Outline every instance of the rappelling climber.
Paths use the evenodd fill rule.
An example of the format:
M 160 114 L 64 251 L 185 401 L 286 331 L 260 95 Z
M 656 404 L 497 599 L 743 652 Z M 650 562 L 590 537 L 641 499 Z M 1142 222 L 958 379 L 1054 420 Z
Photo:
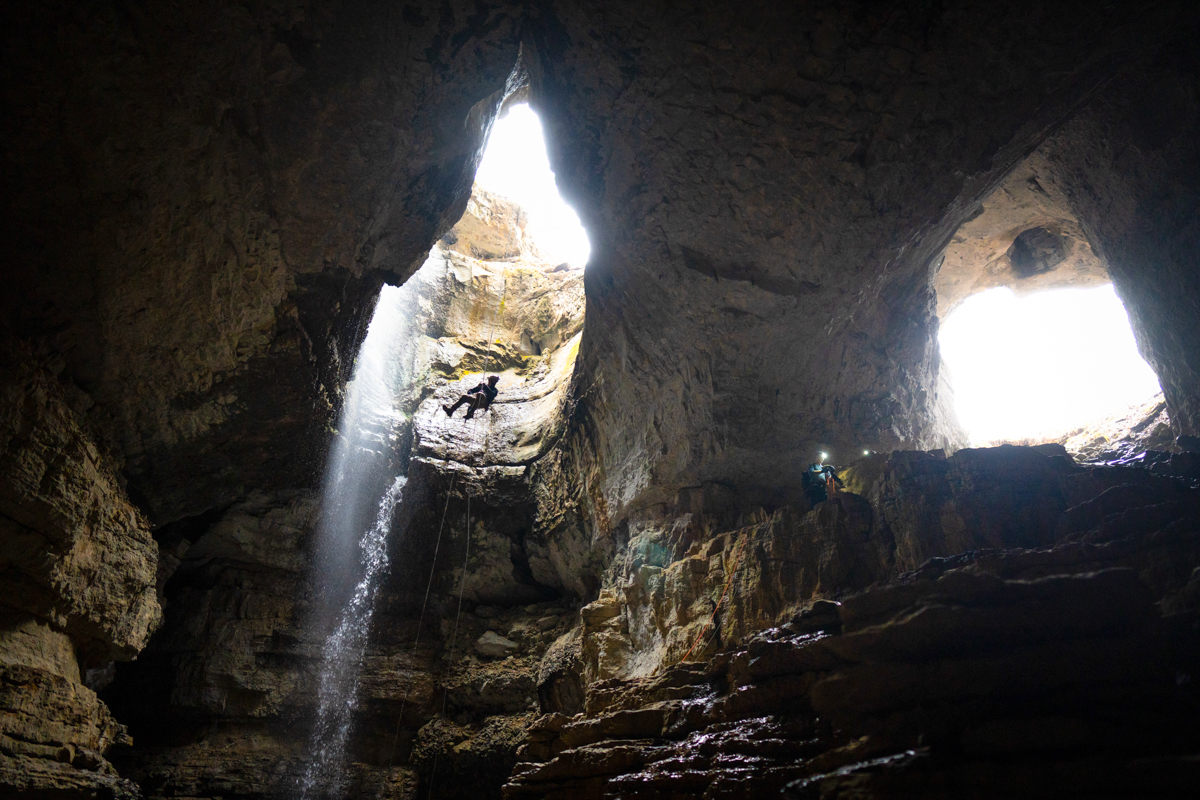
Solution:
M 477 410 L 488 410 L 498 394 L 496 386 L 499 380 L 498 376 L 490 376 L 486 382 L 482 382 L 470 389 L 452 405 L 441 406 L 448 416 L 452 416 L 459 407 L 465 404 L 469 404 L 465 419 L 471 419 Z
M 835 497 L 838 487 L 845 486 L 833 466 L 823 464 L 824 456 L 823 453 L 821 461 L 810 464 L 802 475 L 802 487 L 806 496 L 813 506 Z

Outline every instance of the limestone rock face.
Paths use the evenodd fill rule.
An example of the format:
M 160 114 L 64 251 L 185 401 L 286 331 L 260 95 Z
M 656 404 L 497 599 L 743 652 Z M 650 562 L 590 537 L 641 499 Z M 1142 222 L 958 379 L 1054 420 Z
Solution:
M 291 798 L 305 766 L 320 644 L 309 631 L 315 488 L 358 347 L 384 282 L 414 281 L 402 372 L 412 386 L 368 421 L 369 457 L 409 479 L 363 669 L 347 762 L 347 793 L 365 796 L 499 796 L 571 796 L 920 796 L 967 787 L 987 796 L 1186 795 L 1195 788 L 1198 573 L 1196 453 L 1120 452 L 1120 466 L 1073 464 L 1059 448 L 963 451 L 936 345 L 938 314 L 966 292 L 998 281 L 1029 289 L 1111 276 L 1161 382 L 1173 435 L 1200 435 L 1197 51 L 1195 4 L 963 3 L 602 3 L 100 2 L 21 5 L 9 15 L 2 52 L 6 270 L 0 328 L 0 792 L 75 797 L 158 797 Z M 471 189 L 491 120 L 518 95 L 542 113 L 557 183 L 592 234 L 586 273 L 543 262 L 513 205 Z M 810 509 L 797 476 L 816 453 L 889 452 L 846 470 L 847 493 Z M 490 373 L 502 378 L 499 401 L 467 424 L 440 409 Z M 485 658 L 472 645 L 489 631 L 515 645 Z
M 122 774 L 132 777 L 149 796 L 204 796 L 222 792 L 246 796 L 291 796 L 296 790 L 309 760 L 308 719 L 314 710 L 322 644 L 311 632 L 311 546 L 319 506 L 310 492 L 258 495 L 232 507 L 203 531 L 171 540 L 178 563 L 165 582 L 166 618 L 162 629 L 134 663 L 119 667 L 116 680 L 103 694 L 133 731 L 134 746 L 115 757 Z M 360 695 L 362 721 L 372 730 L 394 726 L 403 701 L 413 717 L 423 718 L 433 698 L 431 651 L 412 648 L 412 626 L 400 618 L 367 653 Z M 351 765 L 348 786 L 366 790 L 415 784 L 416 774 L 401 765 L 386 765 L 386 756 Z
M 703 660 L 795 615 L 815 601 L 836 598 L 895 576 L 966 555 L 991 564 L 983 554 L 1048 548 L 1064 569 L 1084 572 L 1086 563 L 1134 568 L 1159 595 L 1186 584 L 1194 525 L 1152 545 L 1177 554 L 1181 567 L 1170 571 L 1136 542 L 1137 531 L 1159 529 L 1167 518 L 1182 516 L 1196 499 L 1184 480 L 1139 469 L 1077 466 L 1060 447 L 1004 447 L 961 451 L 951 457 L 911 451 L 873 457 L 843 470 L 847 484 L 863 493 L 842 492 L 810 511 L 788 507 L 723 535 L 714 533 L 717 521 L 700 515 L 633 527 L 622 558 L 609 569 L 598 598 L 580 610 L 581 660 L 572 672 L 587 686 L 601 680 L 647 677 L 680 660 Z M 1112 526 L 1102 536 L 1119 538 L 1124 544 L 1109 543 L 1102 558 L 1080 545 L 1066 545 L 1100 525 Z M 1162 509 L 1145 516 L 1133 509 L 1162 503 Z M 551 691 L 551 675 L 542 678 Z
M 125 727 L 117 722 L 95 693 L 78 682 L 48 670 L 17 664 L 0 664 L 0 786 L 6 794 L 31 795 L 55 793 L 62 796 L 134 798 L 139 796 L 137 785 L 120 777 L 104 756 L 112 744 L 130 744 Z
M 441 529 L 440 515 L 466 520 L 468 495 L 473 505 L 470 558 L 462 591 L 470 602 L 507 605 L 545 600 L 561 591 L 582 595 L 579 562 L 560 556 L 565 542 L 539 520 L 535 468 L 558 445 L 567 426 L 584 310 L 582 269 L 551 264 L 525 246 L 522 211 L 505 199 L 481 193 L 480 198 L 433 254 L 416 278 L 421 283 L 420 347 L 413 373 L 424 377 L 403 407 L 411 416 L 410 507 L 418 516 L 409 527 Z M 498 396 L 489 408 L 467 420 L 461 407 L 451 419 L 443 409 L 490 375 L 498 376 Z M 507 241 L 509 255 L 499 258 L 479 242 Z
M 58 353 L 64 378 L 84 390 L 93 402 L 87 413 L 156 525 L 223 506 L 252 491 L 295 487 L 312 480 L 310 455 L 323 450 L 322 430 L 346 380 L 372 300 L 382 280 L 402 281 L 420 266 L 432 242 L 448 230 L 463 212 L 487 130 L 502 100 L 519 51 L 516 16 L 497 7 L 484 25 L 465 10 L 411 2 L 403 11 L 373 0 L 325 3 L 299 1 L 250 9 L 236 4 L 160 3 L 127 13 L 110 4 L 71 10 L 28 6 L 14 19 L 4 74 L 22 76 L 6 99 L 26 112 L 7 116 L 5 146 L 13 147 L 3 230 L 23 268 L 4 296 L 3 325 Z M 46 61 L 48 52 L 72 54 Z
M 964 450 L 947 459 L 923 453 L 901 453 L 893 457 L 876 491 L 883 522 L 895 543 L 897 566 L 901 571 L 913 570 L 930 558 L 989 548 L 1038 547 L 1052 542 L 1056 522 L 1069 503 L 1060 482 L 1080 470 L 1065 456 L 1049 456 L 1032 449 L 1003 446 L 996 448 Z
M 862 587 L 888 574 L 893 558 L 883 543 L 872 540 L 872 508 L 861 496 L 845 494 L 805 515 L 789 507 L 753 525 L 710 539 L 684 519 L 666 529 L 647 525 L 630 538 L 624 562 L 614 565 L 613 588 L 602 591 L 600 598 L 582 609 L 582 654 L 586 681 L 647 676 L 681 659 L 701 660 L 799 610 L 800 605 L 823 596 L 833 596 L 852 587 Z
M 639 672 L 629 666 L 654 647 L 627 645 L 615 659 L 614 638 L 630 640 L 639 627 L 638 605 L 625 599 L 644 591 L 629 566 L 610 575 L 614 587 L 580 610 L 584 647 L 613 669 L 606 678 L 587 680 L 583 715 L 548 714 L 533 723 L 504 797 L 653 797 L 689 795 L 823 797 L 847 795 L 877 798 L 923 795 L 940 786 L 963 785 L 1004 796 L 1049 794 L 1084 797 L 1108 791 L 1184 796 L 1190 791 L 1190 759 L 1197 741 L 1193 693 L 1176 679 L 1200 665 L 1195 641 L 1197 544 L 1196 489 L 1123 468 L 1063 469 L 1054 456 L 1012 447 L 962 452 L 948 461 L 917 453 L 898 453 L 874 469 L 872 502 L 847 494 L 799 517 L 821 528 L 841 500 L 865 505 L 867 527 L 888 526 L 887 515 L 940 498 L 955 498 L 969 529 L 993 537 L 997 522 L 982 515 L 1004 493 L 1029 493 L 1026 509 L 1042 507 L 1029 478 L 1051 485 L 1069 507 L 1038 520 L 1016 505 L 1014 518 L 1037 529 L 1041 546 L 1022 547 L 998 540 L 985 550 L 932 558 L 915 571 L 897 575 L 903 543 L 897 537 L 892 562 L 874 574 L 839 571 L 808 594 L 802 574 L 779 580 L 765 570 L 740 572 L 734 600 L 718 605 L 718 615 L 747 621 L 718 653 L 674 654 Z M 765 523 L 729 537 L 753 536 L 764 563 L 787 564 L 782 514 Z M 677 595 L 652 570 L 657 611 L 684 620 Z M 774 624 L 745 612 L 755 606 L 783 610 Z M 629 551 L 646 552 L 645 539 L 634 538 Z M 931 463 L 942 469 L 919 471 L 912 465 Z M 880 546 L 891 537 L 871 533 Z
M 961 445 L 962 438 L 941 405 L 932 273 L 952 235 L 1010 170 L 1105 79 L 1100 53 L 1122 51 L 1172 20 L 1131 12 L 1117 27 L 1061 5 L 1019 4 L 998 23 L 973 4 L 955 10 L 953 24 L 932 6 L 900 13 L 886 24 L 841 4 L 771 5 L 736 15 L 675 13 L 641 2 L 595 9 L 578 5 L 557 10 L 555 24 L 535 29 L 529 59 L 532 103 L 546 113 L 552 167 L 594 239 L 587 279 L 589 321 L 579 355 L 588 383 L 589 419 L 577 429 L 580 450 L 603 463 L 596 471 L 608 516 L 618 522 L 629 509 L 672 501 L 678 489 L 713 482 L 733 487 L 748 505 L 785 503 L 789 480 L 820 449 L 838 453 Z M 986 43 L 1002 29 L 1023 43 L 1001 54 Z
M 1176 435 L 1200 433 L 1200 368 L 1196 360 L 1196 325 L 1183 322 L 1194 319 L 1197 294 L 1196 230 L 1174 222 L 1194 214 L 1198 201 L 1193 189 L 1200 170 L 1200 148 L 1193 133 L 1200 122 L 1200 106 L 1193 95 L 1182 90 L 1200 71 L 1190 48 L 1169 47 L 1117 81 L 1045 144 L 1044 149 L 1055 180 L 1068 190 L 1071 207 L 1106 264 L 1126 308 L 1142 354 L 1158 374 Z
M 1108 274 L 1075 216 L 1063 188 L 1057 185 L 1045 157 L 1040 150 L 1018 165 L 981 204 L 977 216 L 961 225 L 946 248 L 935 281 L 938 317 L 943 319 L 967 296 L 993 287 L 1006 286 L 1020 293 L 1057 288 L 1080 288 L 1109 282 Z
M 573 610 L 550 599 L 557 593 L 531 572 L 525 537 L 530 530 L 532 501 L 525 468 L 557 440 L 582 320 L 582 284 L 579 270 L 560 270 L 519 248 L 521 213 L 505 199 L 488 196 L 486 217 L 473 204 L 465 218 L 413 279 L 416 290 L 397 311 L 405 321 L 394 347 L 399 391 L 365 422 L 363 458 L 408 477 L 409 485 L 392 526 L 390 575 L 379 593 L 375 632 L 362 668 L 347 786 L 359 791 L 415 792 L 417 785 L 452 786 L 467 780 L 489 786 L 494 794 L 511 767 L 529 714 L 537 710 L 539 665 L 544 652 L 572 626 Z M 164 556 L 158 579 L 167 613 L 165 625 L 134 664 L 121 667 L 105 694 L 133 728 L 136 745 L 118 758 L 120 768 L 154 796 L 228 794 L 292 796 L 310 755 L 309 721 L 314 711 L 322 646 L 312 627 L 313 532 L 323 511 L 311 490 L 253 494 L 209 520 L 164 526 L 157 534 Z M 479 368 L 501 375 L 499 401 L 475 423 L 448 419 L 439 406 L 482 378 Z M 513 243 L 514 261 L 482 260 L 470 244 L 480 237 Z M 547 344 L 539 354 L 519 349 L 523 333 Z
M 132 658 L 143 646 L 161 619 L 153 587 L 158 553 L 144 518 L 128 500 L 110 461 L 104 456 L 71 409 L 58 382 L 29 359 L 16 344 L 6 343 L 0 353 L 0 367 L 7 378 L 0 399 L 0 509 L 4 536 L 0 537 L 0 566 L 8 589 L 0 602 L 45 619 L 66 632 L 97 662 Z
M 154 586 L 159 553 L 144 517 L 130 502 L 108 456 L 95 444 L 62 385 L 19 343 L 0 336 L 0 508 L 0 570 L 4 588 L 0 596 L 0 793 L 57 792 L 65 796 L 136 796 L 136 786 L 119 778 L 105 757 L 112 744 L 128 744 L 125 729 L 84 682 L 80 666 L 101 670 L 114 659 L 131 660 L 145 645 L 162 617 Z
M 443 245 L 471 258 L 487 261 L 543 260 L 528 230 L 528 217 L 522 208 L 506 199 L 475 184 L 463 216 L 443 239 Z

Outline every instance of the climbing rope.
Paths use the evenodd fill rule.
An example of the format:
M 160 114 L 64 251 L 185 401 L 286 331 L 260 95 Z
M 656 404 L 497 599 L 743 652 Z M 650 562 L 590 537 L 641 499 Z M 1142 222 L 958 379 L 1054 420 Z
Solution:
M 455 651 L 465 589 L 465 583 L 469 562 L 471 530 L 471 494 L 469 486 L 466 491 L 467 502 L 466 529 L 466 541 L 462 574 L 460 580 L 458 603 L 448 659 L 452 666 Z M 413 650 L 415 657 L 430 592 L 436 569 L 437 556 L 454 484 L 453 479 L 447 496 L 428 582 Z M 507 276 L 505 270 L 501 299 L 489 324 L 486 344 L 490 350 L 497 320 L 503 312 L 507 295 Z M 409 691 L 406 687 L 389 760 L 389 767 L 392 766 Z M 440 753 L 435 752 L 429 780 L 429 796 L 431 797 Z M 490 403 L 488 409 L 489 414 L 483 454 L 485 459 L 490 443 L 490 432 L 492 420 Z M 444 685 L 440 717 L 444 720 L 448 699 L 448 685 Z M 478 419 L 472 416 L 472 439 L 477 430 Z M 493 353 L 489 359 L 494 371 L 497 360 Z
M 747 543 L 751 535 L 747 533 L 740 544 L 732 569 L 728 573 L 722 593 L 715 606 L 708 622 L 704 625 L 689 649 L 680 661 L 680 663 L 687 661 L 707 631 L 709 627 L 715 625 L 715 621 L 718 614 L 735 576 Z
M 495 313 L 493 316 L 489 331 L 488 341 L 489 347 L 493 344 L 492 340 L 496 323 L 504 311 L 506 305 L 507 289 L 507 268 L 502 271 L 502 294 Z M 492 364 L 494 368 L 495 363 L 495 359 L 493 356 Z
M 466 542 L 462 574 L 460 580 L 460 585 L 457 610 L 448 659 L 448 669 L 452 668 L 461 614 L 467 572 L 469 560 L 471 529 L 471 513 L 470 509 L 471 495 L 467 493 L 467 513 Z M 432 797 L 434 782 L 440 752 L 435 751 L 434 759 L 430 774 L 428 797 Z M 445 720 L 448 692 L 448 685 L 444 683 L 443 688 L 443 698 L 440 717 Z
M 495 313 L 493 314 L 488 333 L 487 344 L 490 351 L 494 343 L 493 342 L 494 331 L 497 320 L 502 314 L 506 303 L 507 291 L 507 270 L 502 270 L 502 294 Z M 488 424 L 485 436 L 482 458 L 486 458 L 490 445 L 490 435 L 493 419 L 490 403 L 488 409 Z M 493 373 L 497 362 L 496 355 L 492 353 L 490 359 Z
M 441 520 L 435 545 L 435 551 L 432 561 L 430 575 L 423 601 L 416 634 L 413 645 L 413 659 L 415 660 L 432 585 L 436 569 L 437 557 L 439 550 L 454 484 L 457 478 L 457 473 L 452 478 L 451 484 L 446 497 L 446 502 Z M 405 689 L 389 759 L 389 769 L 393 764 L 396 746 L 411 685 Z M 468 545 L 469 543 L 469 530 L 468 532 Z

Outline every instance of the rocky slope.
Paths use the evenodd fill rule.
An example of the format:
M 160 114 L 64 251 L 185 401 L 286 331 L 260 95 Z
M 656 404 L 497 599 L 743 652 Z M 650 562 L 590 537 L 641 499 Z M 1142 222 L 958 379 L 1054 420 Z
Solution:
M 504 797 L 759 797 L 778 792 L 796 798 L 947 796 L 1189 796 L 1200 735 L 1192 676 L 1200 666 L 1199 493 L 1184 482 L 1125 468 L 1079 468 L 1059 452 L 1010 447 L 962 452 L 946 461 L 923 453 L 898 453 L 880 464 L 857 466 L 858 478 L 874 472 L 867 499 L 847 492 L 805 514 L 784 509 L 761 522 L 660 557 L 660 566 L 633 559 L 612 573 L 613 588 L 581 611 L 585 697 L 581 713 L 553 707 L 533 724 Z M 635 539 L 630 552 L 654 552 Z

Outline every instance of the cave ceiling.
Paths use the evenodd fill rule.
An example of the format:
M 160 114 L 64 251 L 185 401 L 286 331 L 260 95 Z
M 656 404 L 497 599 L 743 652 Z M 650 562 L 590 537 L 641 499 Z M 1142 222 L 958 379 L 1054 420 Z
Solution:
M 1040 150 L 1017 166 L 1003 183 L 981 203 L 976 216 L 963 223 L 946 248 L 935 281 L 938 318 L 943 319 L 971 294 L 1002 286 L 1024 293 L 1060 288 L 1080 288 L 1108 283 L 1110 279 L 1102 262 L 1084 233 L 1060 187 L 1053 183 L 1048 165 Z

